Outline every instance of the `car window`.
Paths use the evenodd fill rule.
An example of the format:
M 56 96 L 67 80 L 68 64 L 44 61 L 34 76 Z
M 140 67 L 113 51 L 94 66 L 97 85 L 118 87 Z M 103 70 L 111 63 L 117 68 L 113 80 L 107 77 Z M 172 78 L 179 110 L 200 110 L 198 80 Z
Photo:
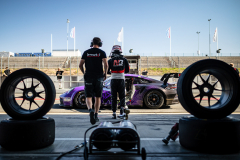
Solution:
M 151 83 L 151 81 L 140 78 L 134 78 L 133 84 L 144 84 Z
M 151 81 L 143 79 L 140 79 L 140 84 L 144 84 L 151 83 Z

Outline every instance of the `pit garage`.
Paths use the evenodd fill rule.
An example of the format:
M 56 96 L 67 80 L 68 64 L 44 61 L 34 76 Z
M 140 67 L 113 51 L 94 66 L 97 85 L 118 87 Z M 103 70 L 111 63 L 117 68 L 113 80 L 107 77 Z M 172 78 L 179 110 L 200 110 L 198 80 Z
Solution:
M 239 78 L 234 69 L 222 61 L 209 59 L 197 62 L 187 68 L 180 76 L 177 86 L 177 91 L 180 103 L 177 107 L 172 105 L 172 110 L 165 110 L 155 109 L 148 112 L 144 112 L 133 110 L 129 115 L 128 120 L 118 120 L 114 121 L 110 120 L 110 112 L 103 110 L 99 113 L 100 122 L 95 126 L 90 125 L 88 111 L 81 109 L 60 109 L 55 105 L 56 93 L 49 78 L 41 72 L 33 69 L 25 69 L 17 71 L 8 76 L 1 87 L 0 94 L 1 107 L 0 116 L 2 120 L 0 124 L 0 140 L 1 150 L 0 159 L 28 159 L 32 158 L 39 159 L 114 159 L 200 159 L 239 159 L 240 155 L 240 119 L 239 101 L 240 91 L 240 85 Z M 209 76 L 213 76 L 218 80 L 213 84 L 209 83 Z M 125 145 L 120 146 L 123 141 L 117 141 L 118 134 L 125 141 Z M 202 80 L 201 83 L 194 81 L 195 76 L 200 76 Z M 25 85 L 25 79 L 30 79 L 31 85 Z M 215 88 L 216 83 L 221 83 L 221 88 Z M 23 94 L 17 95 L 15 90 L 20 90 Z M 39 85 L 43 86 L 44 90 L 38 90 Z M 22 105 L 22 101 L 27 101 L 27 105 Z M 110 149 L 106 151 L 106 145 L 110 145 Z M 102 146 L 98 147 L 97 143 L 102 143 Z M 218 95 L 213 94 L 217 89 Z M 90 148 L 96 149 L 92 153 Z M 89 131 L 95 128 L 98 130 Z M 207 75 L 204 79 L 202 75 Z M 22 87 L 17 87 L 20 83 Z M 121 122 L 121 126 L 116 124 Z

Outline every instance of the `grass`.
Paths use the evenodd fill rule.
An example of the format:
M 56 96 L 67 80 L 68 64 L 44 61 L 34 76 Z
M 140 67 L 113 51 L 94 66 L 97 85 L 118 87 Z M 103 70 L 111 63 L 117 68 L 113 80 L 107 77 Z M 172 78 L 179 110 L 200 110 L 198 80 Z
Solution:
M 160 76 L 165 74 L 168 73 L 181 73 L 186 69 L 184 68 L 156 68 L 150 67 L 152 68 L 141 68 L 141 72 L 139 73 L 142 73 L 144 71 L 148 71 L 148 75 L 160 75 Z M 49 68 L 51 69 L 44 68 L 46 69 L 41 69 L 39 70 L 47 74 L 48 75 L 56 75 L 57 68 L 55 69 Z M 63 75 L 70 75 L 70 68 L 64 68 L 61 70 L 65 71 L 63 73 Z M 71 75 L 77 75 L 77 68 L 71 68 Z M 78 71 L 78 75 L 82 75 L 82 73 L 79 68 Z M 13 72 L 19 69 L 10 69 L 12 73 Z M 5 69 L 1 71 L 3 72 L 1 73 L 3 73 Z M 240 68 L 237 69 L 240 71 Z M 39 68 L 34 68 L 37 69 Z
M 149 67 L 151 68 L 141 68 L 141 72 L 146 71 L 148 71 L 148 75 L 163 75 L 167 73 L 181 73 L 186 69 L 184 68 L 155 68 Z

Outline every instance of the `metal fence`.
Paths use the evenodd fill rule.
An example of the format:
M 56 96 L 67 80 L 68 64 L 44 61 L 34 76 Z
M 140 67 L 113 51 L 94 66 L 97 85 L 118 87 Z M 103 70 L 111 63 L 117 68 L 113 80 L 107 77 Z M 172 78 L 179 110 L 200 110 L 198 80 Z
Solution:
M 144 53 L 137 53 L 139 54 L 138 55 L 142 56 L 179 56 L 181 57 L 188 56 L 203 57 L 207 55 L 208 57 L 209 55 L 209 53 L 199 53 L 201 54 L 193 53 L 171 53 L 172 54 L 170 55 L 170 53 L 165 53 L 158 54 L 146 53 L 148 54 Z M 240 56 L 240 53 L 211 53 L 211 56 L 221 56 L 219 57 L 223 56 L 225 57 L 228 56 Z M 136 55 L 138 54 L 132 54 L 132 55 Z
M 15 70 L 23 68 L 33 68 L 41 70 L 45 72 L 52 71 L 52 73 L 47 73 L 54 82 L 56 88 L 58 88 L 58 83 L 56 75 L 57 68 L 61 67 L 64 71 L 63 80 L 62 79 L 63 88 L 69 88 L 81 85 L 83 84 L 83 80 L 82 75 L 78 66 L 79 66 L 80 57 L 1 57 L 0 62 L 1 72 L 0 85 L 3 80 L 3 72 L 7 66 L 11 70 Z M 211 56 L 213 57 L 199 56 L 200 57 L 192 56 L 186 57 L 176 56 L 141 56 L 139 65 L 141 69 L 140 74 L 144 70 L 149 70 L 153 68 L 178 68 L 180 72 L 180 68 L 185 68 L 195 62 L 199 60 L 206 59 L 219 59 L 224 61 L 227 63 L 234 63 L 236 68 L 240 68 L 240 56 L 217 57 Z M 132 67 L 136 67 L 134 63 L 129 65 Z M 148 77 L 152 75 L 148 73 Z M 162 75 L 157 75 L 160 76 Z
M 23 68 L 33 68 L 41 70 L 45 72 L 49 75 L 54 77 L 58 67 L 64 69 L 64 76 L 69 78 L 64 79 L 64 84 L 69 82 L 69 86 L 76 86 L 72 83 L 79 83 L 79 78 L 77 77 L 82 76 L 79 67 L 79 62 L 82 57 L 73 57 L 1 57 L 0 61 L 1 73 L 1 78 L 6 67 L 7 67 L 11 70 L 15 70 Z M 214 56 L 210 57 L 206 56 L 177 56 L 141 56 L 140 59 L 139 68 L 141 68 L 140 73 L 144 70 L 148 70 L 154 68 L 180 68 L 185 68 L 195 62 L 199 60 L 206 59 L 219 59 L 228 63 L 234 63 L 236 68 L 240 68 L 240 56 L 220 56 L 218 57 Z M 133 63 L 129 65 L 133 68 L 136 64 Z

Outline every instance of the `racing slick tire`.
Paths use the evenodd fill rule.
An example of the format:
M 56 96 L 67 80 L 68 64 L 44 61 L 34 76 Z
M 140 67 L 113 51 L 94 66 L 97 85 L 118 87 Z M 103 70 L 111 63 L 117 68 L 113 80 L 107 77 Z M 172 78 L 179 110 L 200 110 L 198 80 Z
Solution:
M 83 155 L 84 159 L 84 160 L 88 160 L 89 155 L 88 151 L 88 147 L 87 147 L 85 148 L 84 149 Z
M 164 103 L 164 98 L 162 93 L 156 90 L 151 90 L 153 91 L 149 91 L 144 97 L 144 103 L 147 108 L 154 109 L 158 109 L 162 107 Z
M 179 78 L 177 85 L 177 91 L 179 100 L 184 109 L 193 115 L 199 118 L 208 119 L 219 119 L 224 118 L 234 112 L 239 105 L 240 87 L 239 76 L 233 67 L 222 61 L 213 59 L 206 59 L 194 63 L 184 70 L 184 71 Z M 201 101 L 206 97 L 207 101 Z M 213 76 L 215 81 L 211 80 Z M 219 95 L 219 99 L 215 98 Z M 203 78 L 205 75 L 207 78 Z
M 28 69 L 22 69 L 15 71 L 7 77 L 1 86 L 0 95 L 0 99 L 1 105 L 5 112 L 11 117 L 15 119 L 24 120 L 31 120 L 40 118 L 46 114 L 52 107 L 55 101 L 56 91 L 53 83 L 49 76 L 39 70 L 27 68 Z M 15 91 L 18 90 L 21 96 L 20 97 L 16 97 Z M 42 105 L 39 105 L 39 101 L 34 100 L 39 99 L 43 100 Z M 18 99 L 22 100 L 22 102 L 17 102 Z M 29 103 L 29 105 L 22 105 L 26 103 Z M 46 93 L 43 95 L 41 94 Z
M 86 103 L 86 98 L 84 92 L 78 92 L 74 97 L 74 101 L 73 99 L 74 103 L 74 106 L 80 108 L 87 108 Z M 83 103 L 83 98 L 85 102 L 85 104 L 80 104 Z
M 143 147 L 141 151 L 141 154 L 142 160 L 146 160 L 147 155 L 146 151 L 147 150 Z
M 180 144 L 184 147 L 191 150 L 203 152 L 208 153 L 219 154 L 232 153 L 236 153 L 240 151 L 240 120 L 231 117 L 227 117 L 222 119 L 200 119 L 193 116 L 188 116 L 190 117 L 182 117 L 179 121 L 179 136 Z
M 54 144 L 53 143 L 55 139 L 55 123 L 54 119 L 48 117 L 44 117 L 39 119 L 33 120 L 16 120 L 11 118 L 3 120 L 0 123 L 0 145 L 4 148 L 8 150 L 28 150 L 37 149 L 49 146 L 49 145 Z

